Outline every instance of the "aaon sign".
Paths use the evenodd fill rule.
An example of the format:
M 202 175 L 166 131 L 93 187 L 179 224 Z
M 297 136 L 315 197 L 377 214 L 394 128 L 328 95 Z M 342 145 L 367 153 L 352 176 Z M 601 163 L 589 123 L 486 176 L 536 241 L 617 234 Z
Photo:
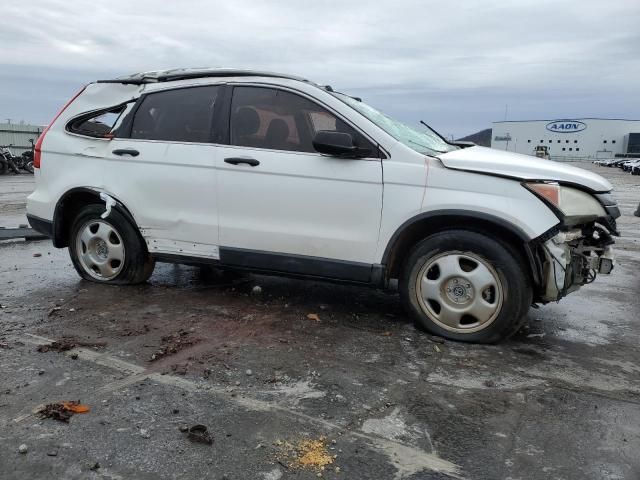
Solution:
M 574 120 L 556 120 L 546 124 L 546 129 L 552 132 L 557 133 L 574 133 L 582 131 L 586 129 L 587 125 L 582 122 Z

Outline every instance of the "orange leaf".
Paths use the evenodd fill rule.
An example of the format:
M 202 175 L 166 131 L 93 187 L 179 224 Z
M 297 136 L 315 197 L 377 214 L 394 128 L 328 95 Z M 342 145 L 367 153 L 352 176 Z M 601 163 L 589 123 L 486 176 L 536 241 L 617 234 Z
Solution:
M 90 411 L 90 410 L 89 406 L 81 404 L 77 402 L 62 402 L 64 409 L 70 411 L 74 413 L 86 413 Z
M 320 321 L 320 320 L 319 316 L 315 313 L 311 313 L 307 315 L 307 318 L 310 320 L 316 321 Z

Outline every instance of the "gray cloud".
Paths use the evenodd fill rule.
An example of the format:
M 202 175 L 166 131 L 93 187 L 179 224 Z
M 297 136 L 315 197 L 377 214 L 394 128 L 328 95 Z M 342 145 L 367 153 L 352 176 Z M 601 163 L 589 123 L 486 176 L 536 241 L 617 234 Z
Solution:
M 410 122 L 424 119 L 444 133 L 459 136 L 490 125 L 491 121 L 504 118 L 505 104 L 509 104 L 509 119 L 584 116 L 639 117 L 640 93 L 636 87 L 640 72 L 640 4 L 635 0 L 604 1 L 598 0 L 564 1 L 520 0 L 516 2 L 457 0 L 446 2 L 402 0 L 373 2 L 360 0 L 319 2 L 239 0 L 232 2 L 191 1 L 171 2 L 114 0 L 99 5 L 73 0 L 38 0 L 27 9 L 16 3 L 3 6 L 3 28 L 0 32 L 0 117 L 45 123 L 83 82 L 145 70 L 183 66 L 219 66 L 266 69 L 297 74 L 363 98 L 383 110 Z

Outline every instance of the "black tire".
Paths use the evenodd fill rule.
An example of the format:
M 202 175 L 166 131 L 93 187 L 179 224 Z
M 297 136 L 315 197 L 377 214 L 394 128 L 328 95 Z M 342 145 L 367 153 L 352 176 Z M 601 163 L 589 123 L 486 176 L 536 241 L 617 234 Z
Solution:
M 2 175 L 6 173 L 7 169 L 7 165 L 5 160 L 3 159 L 5 158 L 0 158 L 0 175 Z
M 464 230 L 450 230 L 433 234 L 420 242 L 412 249 L 405 262 L 399 284 L 400 295 L 405 307 L 414 320 L 416 326 L 433 334 L 453 340 L 480 343 L 494 343 L 513 335 L 522 327 L 532 301 L 532 290 L 529 271 L 520 255 L 507 244 L 493 239 L 481 233 Z M 461 328 L 446 328 L 436 317 L 437 305 L 433 305 L 431 300 L 423 300 L 418 287 L 418 279 L 425 275 L 429 276 L 432 270 L 424 271 L 427 267 L 448 255 L 452 257 L 470 255 L 486 264 L 499 289 L 493 298 L 501 299 L 496 305 L 496 310 L 484 325 L 479 320 L 474 328 L 472 321 L 468 332 Z M 453 294 L 444 291 L 444 287 L 439 287 L 442 293 L 441 302 L 447 302 L 452 310 L 459 307 L 450 300 Z M 452 284 L 436 277 L 435 281 L 447 286 Z M 487 294 L 491 300 L 491 290 L 480 292 L 483 297 Z M 447 277 L 452 282 L 458 283 L 457 277 Z M 435 275 L 439 275 L 439 270 L 435 270 Z
M 33 174 L 34 174 L 34 170 L 33 163 L 34 162 L 30 161 L 25 164 L 24 169 L 25 170 L 30 173 Z
M 74 266 L 78 273 L 83 279 L 99 283 L 124 285 L 129 284 L 137 284 L 146 282 L 153 272 L 155 265 L 155 261 L 149 254 L 145 243 L 137 229 L 120 213 L 113 208 L 109 216 L 104 220 L 100 217 L 105 211 L 105 206 L 100 204 L 85 206 L 75 218 L 70 231 L 69 242 L 69 253 Z M 98 278 L 87 271 L 83 265 L 78 248 L 78 238 L 85 226 L 93 221 L 102 222 L 113 228 L 119 237 L 118 245 L 121 239 L 124 250 L 124 260 L 121 265 L 116 266 L 121 270 L 112 278 Z

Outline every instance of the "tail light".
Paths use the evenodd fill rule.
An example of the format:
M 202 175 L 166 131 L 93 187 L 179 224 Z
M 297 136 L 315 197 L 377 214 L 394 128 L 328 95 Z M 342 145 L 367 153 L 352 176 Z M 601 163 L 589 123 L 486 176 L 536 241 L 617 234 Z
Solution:
M 81 90 L 76 93 L 62 108 L 56 115 L 43 131 L 38 138 L 34 146 L 34 150 L 33 165 L 34 168 L 40 168 L 41 160 L 41 149 L 44 138 L 46 134 L 50 128 L 60 116 L 77 97 L 85 90 L 86 86 L 84 86 Z

